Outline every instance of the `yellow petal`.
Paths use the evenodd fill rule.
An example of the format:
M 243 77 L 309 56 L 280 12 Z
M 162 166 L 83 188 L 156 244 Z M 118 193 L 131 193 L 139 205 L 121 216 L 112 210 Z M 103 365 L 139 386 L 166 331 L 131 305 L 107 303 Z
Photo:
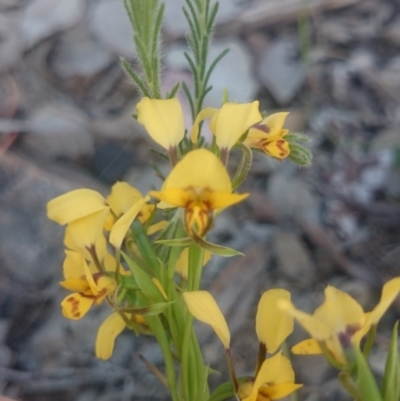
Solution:
M 383 287 L 380 301 L 379 302 L 370 314 L 368 319 L 368 323 L 372 325 L 377 324 L 383 315 L 395 299 L 396 299 L 400 292 L 400 277 L 396 277 L 386 283 Z
M 281 383 L 277 384 L 273 384 L 265 386 L 260 388 L 259 393 L 260 395 L 266 397 L 262 400 L 268 399 L 266 400 L 274 400 L 281 399 L 292 393 L 303 386 L 302 384 L 288 383 Z
M 278 136 L 282 137 L 283 126 L 287 117 L 290 114 L 287 112 L 279 112 L 268 116 L 264 119 L 262 121 L 259 125 L 265 127 L 265 132 L 268 137 L 272 140 Z
M 266 153 L 272 157 L 276 158 L 280 160 L 289 156 L 290 152 L 290 150 L 289 143 L 285 140 L 281 138 L 280 137 L 279 139 L 269 142 L 262 147 L 265 153 Z
M 103 274 L 98 276 L 96 283 L 97 289 L 98 292 L 102 292 L 103 294 L 107 295 L 113 292 L 114 292 L 117 287 L 117 284 L 114 278 Z
M 97 296 L 99 293 L 99 291 L 94 279 L 92 273 L 89 269 L 88 265 L 87 264 L 85 260 L 83 268 L 84 266 L 85 277 L 89 285 L 91 292 L 94 296 Z
M 84 265 L 85 261 L 82 253 L 70 250 L 65 250 L 66 257 L 63 264 L 63 270 L 64 278 L 67 280 L 71 278 L 78 278 L 84 276 Z
M 138 216 L 139 221 L 143 224 L 148 220 L 152 213 L 155 208 L 155 206 L 156 205 L 152 204 L 145 203 L 142 207 Z
M 88 312 L 90 308 L 94 303 L 95 299 L 91 297 L 85 296 L 80 293 L 73 293 L 65 298 L 61 303 L 62 310 L 64 317 L 74 320 L 77 320 L 81 318 Z
M 136 202 L 122 217 L 120 217 L 114 225 L 110 233 L 109 241 L 116 249 L 120 249 L 123 241 L 128 230 L 133 221 L 139 213 L 141 208 L 145 202 L 144 198 Z
M 106 218 L 109 212 L 109 207 L 106 208 L 79 219 L 73 221 L 67 226 L 66 231 L 66 237 L 69 237 L 72 242 L 80 249 L 86 249 L 95 245 L 99 237 L 103 236 L 103 226 Z
M 95 246 L 95 250 L 97 258 L 100 263 L 106 271 L 115 271 L 116 269 L 116 262 L 115 257 L 108 252 L 108 244 L 103 234 L 102 236 L 97 239 Z
M 252 391 L 249 397 L 246 398 L 242 401 L 256 401 L 258 393 L 261 387 L 265 384 L 271 383 L 275 384 L 284 383 L 294 383 L 294 372 L 291 366 L 290 361 L 279 352 L 270 358 L 266 359 L 263 363 L 258 373 L 253 385 Z M 265 392 L 267 388 L 263 388 L 263 392 Z M 268 384 L 268 390 L 270 387 Z M 270 398 L 271 399 L 277 399 L 275 398 Z
M 295 354 L 308 354 L 313 355 L 322 353 L 322 351 L 318 343 L 315 339 L 307 339 L 300 342 L 291 348 L 291 351 Z
M 200 112 L 197 116 L 193 124 L 191 132 L 191 139 L 192 143 L 197 143 L 199 132 L 199 126 L 200 122 L 206 119 L 211 117 L 216 113 L 218 112 L 218 109 L 213 108 L 209 107 L 202 110 Z
M 48 218 L 62 225 L 67 224 L 71 222 L 103 209 L 106 208 L 105 200 L 101 194 L 93 190 L 87 189 L 76 189 L 53 199 L 47 203 L 47 214 Z
M 163 202 L 168 203 L 169 207 L 175 206 L 182 207 L 186 206 L 190 199 L 190 193 L 182 188 L 167 188 L 160 191 L 149 191 L 149 195 Z
M 83 278 L 70 278 L 66 280 L 58 282 L 64 288 L 71 291 L 81 292 L 85 292 L 91 289 L 88 282 L 85 278 L 81 277 Z
M 154 141 L 155 141 L 167 150 L 178 145 L 183 138 L 185 133 L 183 112 L 180 103 L 176 98 L 163 100 L 155 99 L 150 99 L 145 97 L 137 104 L 138 118 L 138 122 L 144 125 L 147 131 Z
M 164 229 L 169 223 L 168 221 L 164 220 L 161 221 L 152 225 L 148 227 L 147 231 L 147 235 L 150 236 Z
M 225 208 L 232 205 L 240 202 L 249 196 L 249 194 L 234 194 L 230 192 L 226 191 L 214 191 L 207 196 L 208 206 L 212 210 L 216 209 Z
M 214 330 L 226 349 L 229 349 L 230 339 L 230 333 L 225 319 L 215 300 L 209 292 L 205 291 L 195 291 L 191 292 L 187 292 L 182 294 L 190 312 L 195 318 L 211 326 Z
M 286 338 L 292 333 L 294 324 L 293 317 L 281 310 L 278 305 L 280 300 L 290 300 L 290 293 L 283 289 L 272 289 L 264 293 L 259 301 L 256 319 L 256 331 L 259 341 L 265 344 L 268 352 L 272 354 L 276 352 L 276 351 Z
M 211 152 L 205 149 L 197 149 L 186 154 L 181 161 L 178 162 L 165 181 L 163 189 L 176 188 L 186 189 L 191 187 L 206 188 L 211 192 L 218 190 L 231 192 L 231 182 L 227 171 L 220 159 Z
M 116 337 L 121 333 L 126 326 L 126 324 L 122 317 L 116 311 L 106 318 L 99 328 L 96 339 L 95 348 L 96 357 L 103 360 L 106 360 L 110 358 L 113 352 Z
M 152 280 L 166 301 L 168 299 L 167 295 L 161 283 L 157 278 L 153 277 Z
M 143 198 L 143 197 L 140 191 L 125 182 L 116 182 L 112 187 L 111 193 L 106 200 L 114 214 L 118 217 L 127 212 L 130 208 L 133 205 L 139 200 Z
M 262 120 L 262 117 L 259 111 L 259 101 L 253 101 L 255 102 L 245 104 L 225 103 L 218 112 L 211 126 L 213 133 L 216 137 L 216 143 L 221 149 L 224 148 L 231 149 L 238 141 L 243 134 L 253 125 Z

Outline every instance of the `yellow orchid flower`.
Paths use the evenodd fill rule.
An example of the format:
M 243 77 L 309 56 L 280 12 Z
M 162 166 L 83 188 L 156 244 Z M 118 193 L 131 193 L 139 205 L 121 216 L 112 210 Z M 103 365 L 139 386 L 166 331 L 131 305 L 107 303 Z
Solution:
M 294 383 L 294 373 L 289 360 L 279 352 L 273 356 L 264 360 L 257 372 L 255 379 L 250 379 L 240 384 L 237 390 L 237 394 L 242 401 L 262 401 L 283 398 L 303 385 Z M 280 289 L 265 291 L 260 300 L 256 320 L 256 331 L 261 343 L 265 344 L 270 353 L 274 353 L 293 330 L 293 319 L 286 317 L 279 307 L 280 302 L 290 299 L 290 295 L 286 290 Z M 190 312 L 195 318 L 211 326 L 225 347 L 229 359 L 230 333 L 226 321 L 214 298 L 206 291 L 183 292 L 183 296 Z
M 283 138 L 290 131 L 283 128 L 285 120 L 289 113 L 285 112 L 281 112 L 270 115 L 257 124 L 252 126 L 249 131 L 244 143 L 250 147 L 262 150 L 265 153 L 270 156 L 281 160 L 285 158 L 290 154 L 289 143 Z
M 88 265 L 82 253 L 74 251 L 66 250 L 66 257 L 63 266 L 65 280 L 60 282 L 60 285 L 67 289 L 75 292 L 67 296 L 61 303 L 63 314 L 66 318 L 76 320 L 82 318 L 89 310 L 92 305 L 102 303 L 106 296 L 114 292 L 117 286 L 115 280 L 105 274 L 97 272 L 96 268 L 92 265 Z
M 184 157 L 173 169 L 165 181 L 161 191 L 151 191 L 149 194 L 157 199 L 165 202 L 171 206 L 177 206 L 185 209 L 184 223 L 187 231 L 191 236 L 194 230 L 200 236 L 206 234 L 212 224 L 213 214 L 216 209 L 224 208 L 239 202 L 247 197 L 249 194 L 233 194 L 230 178 L 225 168 L 220 160 L 212 153 L 205 149 L 198 149 L 188 153 Z
M 144 126 L 152 139 L 168 151 L 172 148 L 174 148 L 180 143 L 184 136 L 185 132 L 183 111 L 179 102 L 176 98 L 168 99 L 152 99 L 145 97 L 137 104 L 138 118 L 138 122 Z
M 240 384 L 238 391 L 239 399 L 243 401 L 257 401 L 276 400 L 285 397 L 295 391 L 303 385 L 294 383 L 294 373 L 290 361 L 279 352 L 270 358 L 266 359 L 263 363 L 254 381 L 247 381 Z
M 311 315 L 297 309 L 288 301 L 280 301 L 280 307 L 296 319 L 312 337 L 294 346 L 292 350 L 294 353 L 305 354 L 320 354 L 322 351 L 320 344 L 324 345 L 336 361 L 343 365 L 347 364 L 345 352 L 348 348 L 354 346 L 358 347 L 362 338 L 369 332 L 372 326 L 377 325 L 380 319 L 398 295 L 400 291 L 400 276 L 389 281 L 383 286 L 381 298 L 379 302 L 371 312 L 365 313 L 360 305 L 349 295 L 329 285 L 325 290 L 325 300 L 321 306 Z
M 68 224 L 75 220 L 83 218 L 91 214 L 108 208 L 108 207 L 104 198 L 101 194 L 96 191 L 89 189 L 77 189 L 57 197 L 49 201 L 47 205 L 47 214 L 48 218 L 62 225 Z
M 207 108 L 201 111 L 196 118 L 191 131 L 191 139 L 193 143 L 197 142 L 199 131 L 199 123 L 207 118 L 211 118 L 210 125 L 210 129 L 215 136 L 217 145 L 222 149 L 229 151 L 239 140 L 242 135 L 253 125 L 261 121 L 262 117 L 259 111 L 259 101 L 253 101 L 255 102 L 243 104 L 231 103 L 224 103 L 220 109 Z

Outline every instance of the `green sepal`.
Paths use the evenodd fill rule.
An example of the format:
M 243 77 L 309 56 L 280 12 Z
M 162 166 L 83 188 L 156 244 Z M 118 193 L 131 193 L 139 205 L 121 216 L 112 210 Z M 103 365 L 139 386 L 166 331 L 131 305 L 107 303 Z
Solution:
M 378 387 L 372 372 L 366 360 L 361 351 L 358 347 L 354 347 L 354 352 L 356 360 L 357 374 L 357 380 L 356 380 L 358 391 L 359 397 L 359 401 L 383 401 Z
M 252 163 L 253 158 L 253 154 L 250 148 L 245 144 L 239 142 L 234 146 L 242 151 L 242 157 L 234 176 L 232 180 L 232 190 L 234 190 L 242 184 L 246 178 L 250 170 Z
M 163 302 L 164 300 L 163 296 L 160 291 L 154 283 L 149 275 L 137 264 L 127 255 L 123 251 L 121 253 L 131 271 L 140 290 L 147 299 L 154 303 Z
M 234 388 L 232 382 L 226 382 L 217 387 L 210 396 L 208 400 L 209 401 L 223 401 L 231 399 L 235 397 L 235 393 Z
M 181 246 L 185 247 L 191 245 L 193 242 L 192 238 L 188 237 L 183 237 L 185 238 L 166 239 L 162 240 L 158 240 L 154 243 L 159 244 L 161 244 L 171 246 Z
M 400 357 L 398 349 L 398 327 L 399 321 L 397 321 L 394 326 L 391 338 L 390 345 L 388 352 L 383 380 L 382 389 L 382 393 L 383 401 L 396 401 L 400 399 Z
M 155 303 L 147 306 L 135 307 L 127 307 L 117 308 L 120 310 L 124 312 L 137 314 L 145 316 L 155 316 L 160 314 L 164 312 L 165 309 L 175 302 L 176 301 L 171 301 L 173 302 L 165 302 Z
M 296 143 L 300 142 L 301 143 L 306 143 L 310 142 L 310 138 L 307 135 L 299 133 L 290 133 L 286 135 L 285 134 L 284 139 L 290 143 L 294 142 Z
M 310 166 L 312 162 L 312 154 L 310 150 L 297 143 L 291 142 L 289 142 L 289 146 L 290 152 L 289 156 L 290 160 L 297 164 L 301 166 Z
M 210 252 L 219 256 L 227 257 L 238 256 L 244 256 L 244 254 L 231 248 L 211 243 L 205 240 L 205 239 L 193 232 L 193 241 L 198 245 L 204 249 L 209 251 Z

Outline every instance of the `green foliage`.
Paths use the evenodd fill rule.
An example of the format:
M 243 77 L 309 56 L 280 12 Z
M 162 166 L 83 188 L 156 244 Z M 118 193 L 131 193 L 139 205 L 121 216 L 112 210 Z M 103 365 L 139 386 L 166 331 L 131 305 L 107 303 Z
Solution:
M 208 52 L 210 41 L 212 37 L 212 30 L 219 5 L 218 1 L 212 4 L 210 0 L 185 0 L 186 6 L 183 11 L 190 28 L 190 32 L 186 38 L 192 54 L 185 52 L 184 55 L 188 63 L 193 75 L 195 84 L 194 95 L 191 94 L 189 89 L 185 83 L 182 84 L 183 89 L 189 101 L 193 119 L 195 118 L 202 108 L 203 102 L 206 95 L 212 88 L 208 83 L 211 73 L 220 60 L 226 55 L 229 49 L 224 50 L 212 61 L 208 68 Z
M 159 99 L 161 98 L 160 81 L 160 34 L 165 5 L 157 0 L 124 0 L 124 4 L 134 31 L 133 39 L 135 44 L 141 73 L 137 74 L 125 59 L 122 59 L 122 65 L 124 69 L 131 78 L 142 94 L 144 96 Z M 173 91 L 178 89 L 174 87 Z
M 386 362 L 385 370 L 383 380 L 382 389 L 382 393 L 383 401 L 398 401 L 400 398 L 400 358 L 398 346 L 398 327 L 399 321 L 397 321 L 393 329 L 388 355 Z

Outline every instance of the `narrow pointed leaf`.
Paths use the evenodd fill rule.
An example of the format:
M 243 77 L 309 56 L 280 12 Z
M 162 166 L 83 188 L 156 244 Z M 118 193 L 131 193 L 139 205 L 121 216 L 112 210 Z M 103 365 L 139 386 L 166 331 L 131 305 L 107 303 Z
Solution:
M 358 392 L 360 396 L 360 401 L 383 401 L 381 395 L 374 377 L 367 362 L 362 353 L 359 349 L 355 347 L 354 352 L 356 357 L 357 371 L 357 382 Z
M 238 255 L 243 256 L 243 253 L 242 253 L 231 248 L 211 243 L 207 241 L 203 238 L 195 234 L 193 236 L 193 241 L 198 245 L 204 249 L 207 250 L 213 254 L 214 254 L 225 257 L 240 256 Z
M 400 400 L 400 357 L 398 347 L 398 327 L 399 321 L 397 321 L 393 329 L 392 335 L 389 348 L 388 353 L 383 380 L 382 391 L 383 400 L 386 401 Z

